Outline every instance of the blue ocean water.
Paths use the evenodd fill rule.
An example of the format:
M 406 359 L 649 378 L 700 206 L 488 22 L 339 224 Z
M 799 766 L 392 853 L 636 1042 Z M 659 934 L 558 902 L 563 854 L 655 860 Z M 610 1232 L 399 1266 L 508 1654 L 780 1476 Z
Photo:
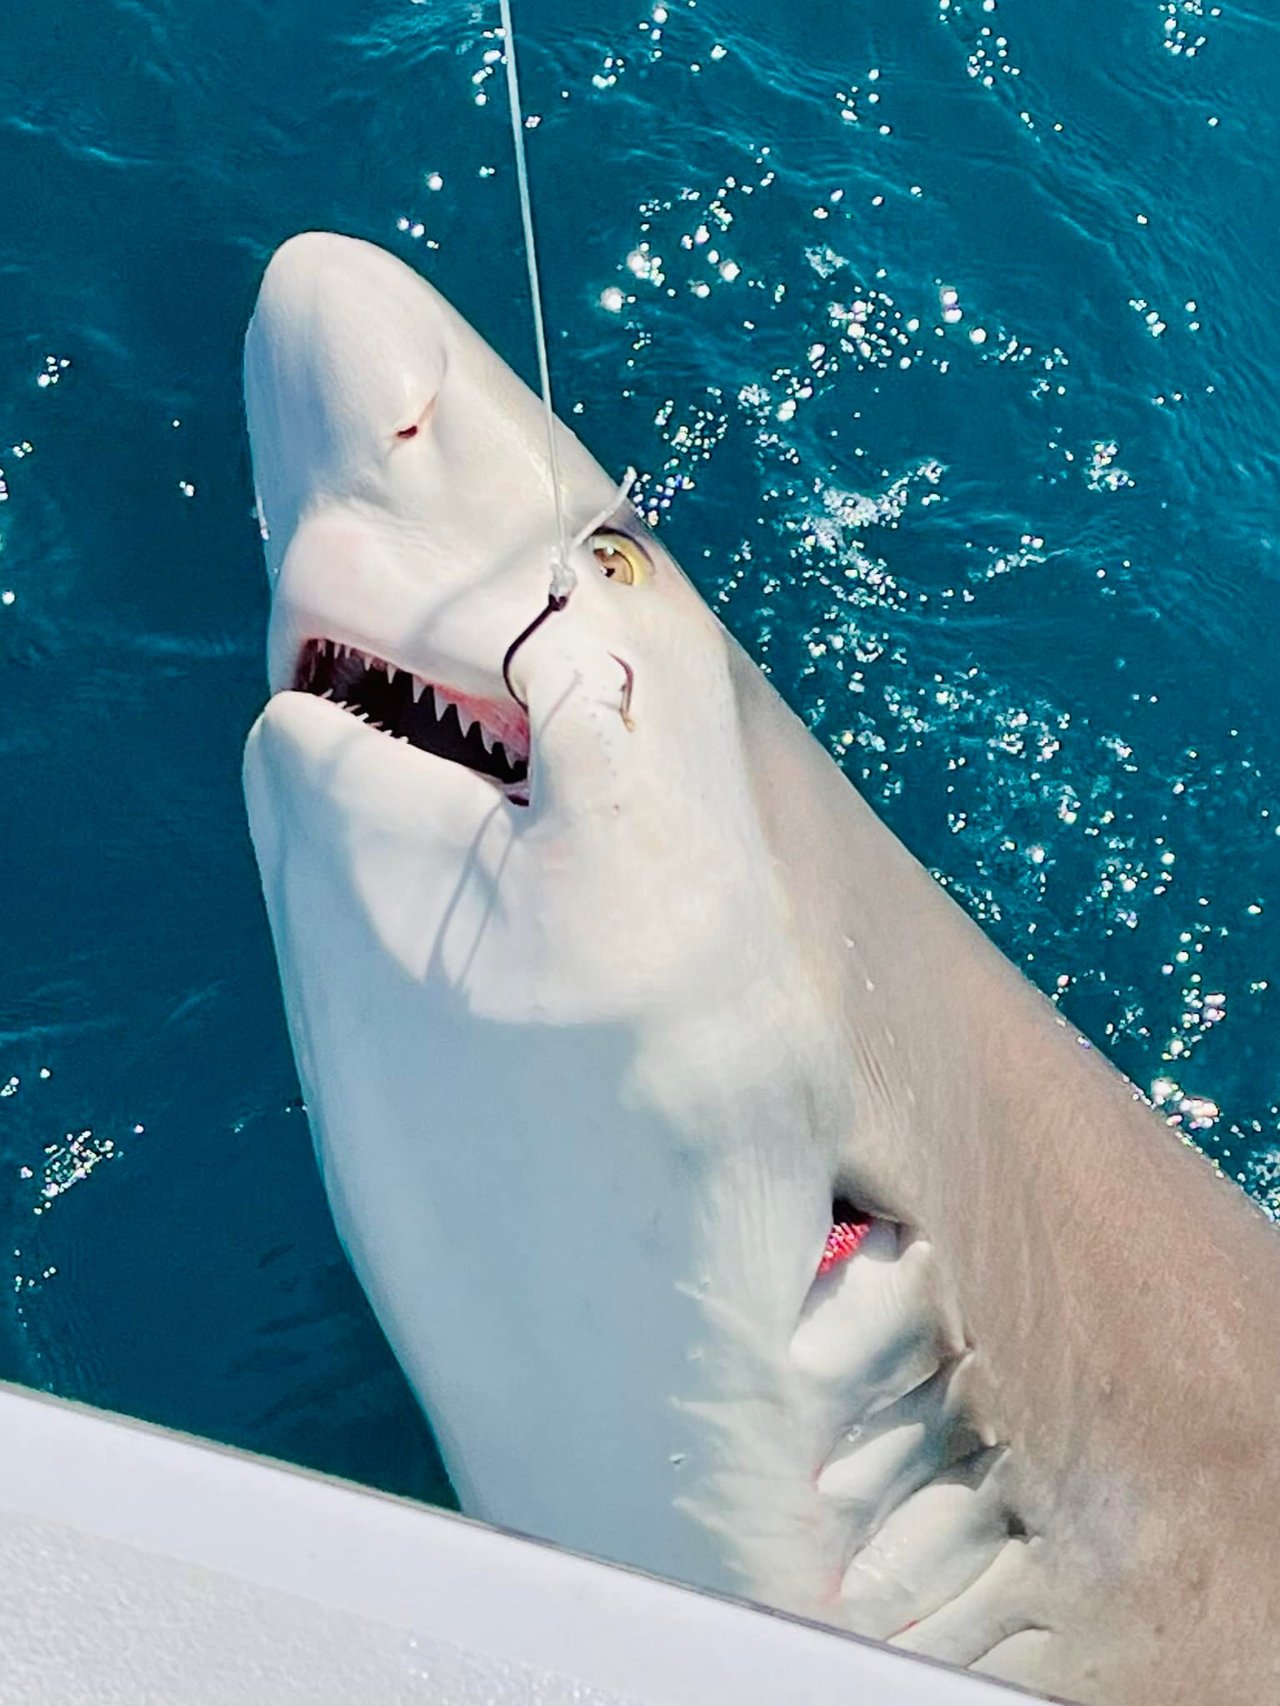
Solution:
M 1280 1213 L 1277 981 L 1280 971 L 1280 785 L 1276 762 L 1278 230 L 1275 176 L 1280 24 L 1262 5 L 1198 0 L 880 0 L 786 8 L 757 0 L 516 0 L 558 406 L 607 466 L 637 465 L 662 532 L 713 604 L 886 818 L 1002 946 L 1226 1170 Z M 450 1497 L 429 1436 L 337 1248 L 314 1173 L 239 796 L 239 748 L 262 699 L 265 598 L 240 412 L 239 343 L 265 257 L 290 232 L 321 225 L 379 240 L 426 271 L 526 376 L 534 362 L 494 6 L 450 1 L 47 0 L 0 15 L 0 636 L 5 672 L 0 1210 L 9 1275 L 0 1374 L 428 1498 Z M 518 1256 L 494 1255 L 494 1285 L 518 1283 Z

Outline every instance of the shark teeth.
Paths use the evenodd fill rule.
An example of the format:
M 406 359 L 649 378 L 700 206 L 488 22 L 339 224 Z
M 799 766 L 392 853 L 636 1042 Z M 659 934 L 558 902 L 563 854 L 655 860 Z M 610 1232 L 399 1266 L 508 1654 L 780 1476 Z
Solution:
M 455 692 L 351 643 L 323 637 L 310 640 L 302 647 L 295 672 L 293 689 L 324 698 L 376 731 L 477 772 L 497 785 L 514 804 L 528 804 L 528 719 L 513 703 Z

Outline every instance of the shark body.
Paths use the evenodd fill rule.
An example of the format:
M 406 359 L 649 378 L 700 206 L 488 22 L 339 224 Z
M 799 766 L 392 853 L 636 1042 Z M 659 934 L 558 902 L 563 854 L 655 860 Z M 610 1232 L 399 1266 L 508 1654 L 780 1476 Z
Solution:
M 1277 1536 L 1280 1244 L 1260 1213 L 1189 1150 L 985 938 L 865 805 L 563 425 L 557 450 L 577 587 L 508 659 L 509 645 L 544 607 L 555 537 L 541 404 L 430 284 L 372 245 L 315 232 L 286 243 L 269 265 L 245 347 L 247 409 L 272 598 L 269 702 L 248 739 L 245 790 L 299 1070 L 338 1232 L 432 1425 L 465 1511 L 566 1545 L 777 1606 L 1083 1702 L 1236 1702 L 1280 1695 L 1280 1540 Z

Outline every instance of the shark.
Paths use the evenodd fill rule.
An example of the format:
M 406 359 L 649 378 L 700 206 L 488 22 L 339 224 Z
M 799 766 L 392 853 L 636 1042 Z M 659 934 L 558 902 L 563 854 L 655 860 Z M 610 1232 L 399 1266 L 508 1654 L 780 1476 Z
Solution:
M 334 1223 L 375 1312 L 434 1429 L 464 1512 L 585 1552 L 760 1603 L 1075 1701 L 1220 1703 L 1280 1698 L 1280 1244 L 1273 1229 L 1018 972 L 887 828 L 722 626 L 598 461 L 542 403 L 432 284 L 384 249 L 336 233 L 306 232 L 268 262 L 245 341 L 245 406 L 271 599 L 267 699 L 244 754 L 246 802 L 298 1069 Z M 558 548 L 553 470 L 567 533 L 568 596 L 547 595 Z

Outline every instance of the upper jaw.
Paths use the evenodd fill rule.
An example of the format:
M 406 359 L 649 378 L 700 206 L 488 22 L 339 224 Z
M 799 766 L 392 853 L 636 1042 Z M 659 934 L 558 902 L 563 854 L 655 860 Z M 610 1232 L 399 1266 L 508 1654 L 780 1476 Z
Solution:
M 325 636 L 306 640 L 299 654 L 291 690 L 329 701 L 381 733 L 413 749 L 467 769 L 491 781 L 513 804 L 529 804 L 530 731 L 527 714 L 508 695 L 476 697 L 459 691 L 445 679 L 429 679 L 390 660 Z
M 331 507 L 305 520 L 289 547 L 274 594 L 269 639 L 269 675 L 272 694 L 295 691 L 332 700 L 410 746 L 471 768 L 524 804 L 530 741 L 528 714 L 508 693 L 502 675 L 503 654 L 537 608 L 540 588 L 526 560 L 506 573 L 476 562 L 464 566 L 441 560 L 439 544 L 356 510 Z
M 369 713 L 365 720 L 391 722 L 397 714 L 421 706 L 443 716 L 447 708 L 454 708 L 464 738 L 475 725 L 487 751 L 495 741 L 503 743 L 513 758 L 527 761 L 529 754 L 529 726 L 527 713 L 503 690 L 477 695 L 456 687 L 447 670 L 428 676 L 348 642 L 325 637 L 308 640 L 301 650 L 291 688 L 329 698 L 338 703 L 360 703 Z
M 507 629 L 514 634 L 528 617 L 514 587 L 496 584 L 493 572 L 475 560 L 463 565 L 444 559 L 441 546 L 415 530 L 405 533 L 383 515 L 332 506 L 315 512 L 301 524 L 289 545 L 273 595 L 268 640 L 269 689 L 274 693 L 294 686 L 302 650 L 308 641 L 324 638 L 390 662 L 429 681 L 451 684 L 458 692 L 480 697 L 502 693 L 501 664 Z

